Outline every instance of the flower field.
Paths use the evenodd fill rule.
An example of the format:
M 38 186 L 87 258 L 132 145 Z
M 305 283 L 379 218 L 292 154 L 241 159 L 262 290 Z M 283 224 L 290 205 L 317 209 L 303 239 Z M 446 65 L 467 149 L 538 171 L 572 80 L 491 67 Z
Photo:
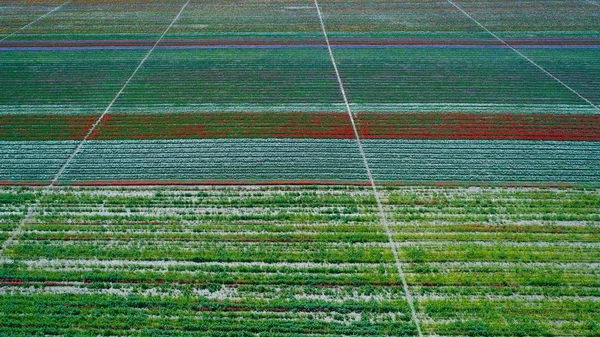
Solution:
M 600 336 L 600 0 L 427 0 L 419 1 L 311 0 L 5 0 L 0 7 L 0 336 L 589 336 Z
M 258 182 L 262 181 L 360 183 L 368 182 L 360 157 L 369 159 L 376 178 L 384 183 L 412 183 L 424 181 L 535 182 L 568 184 L 597 182 L 600 177 L 598 101 L 600 89 L 598 6 L 594 1 L 507 2 L 451 1 L 396 2 L 330 1 L 299 3 L 288 0 L 239 2 L 203 1 L 19 1 L 13 0 L 0 7 L 3 21 L 0 39 L 0 184 L 100 184 L 147 182 L 211 183 L 215 181 Z M 423 163 L 410 152 L 415 146 L 422 155 L 440 160 Z

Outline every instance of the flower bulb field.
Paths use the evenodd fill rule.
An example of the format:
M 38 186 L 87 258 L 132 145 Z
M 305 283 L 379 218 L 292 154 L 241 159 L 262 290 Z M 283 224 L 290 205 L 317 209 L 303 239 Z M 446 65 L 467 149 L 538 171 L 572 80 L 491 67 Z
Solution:
M 600 0 L 293 0 L 3 0 L 0 6 L 0 336 L 415 336 L 600 336 Z

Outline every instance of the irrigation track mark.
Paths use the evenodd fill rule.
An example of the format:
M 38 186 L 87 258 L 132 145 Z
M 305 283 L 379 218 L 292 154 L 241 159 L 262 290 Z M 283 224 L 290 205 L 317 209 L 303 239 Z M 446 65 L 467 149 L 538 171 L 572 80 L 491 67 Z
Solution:
M 600 6 L 600 3 L 597 3 L 591 0 L 584 0 L 585 2 L 598 6 Z
M 345 90 L 333 53 L 325 26 L 318 0 L 314 0 L 315 5 L 324 37 L 326 42 L 328 51 L 336 76 L 344 102 L 353 130 L 359 151 L 361 155 L 370 184 L 376 201 L 381 223 L 387 233 L 388 239 L 394 258 L 397 269 L 403 285 L 404 293 L 411 311 L 411 317 L 416 327 L 419 337 L 423 337 L 414 305 L 414 301 L 408 286 L 401 262 L 400 261 L 396 244 L 393 238 L 387 218 L 369 165 L 356 125 L 353 114 L 350 107 Z
M 68 0 L 46 13 L 42 15 L 33 21 L 13 32 L 6 36 L 1 39 L 0 38 L 0 42 L 1 42 L 13 36 L 19 32 L 27 28 L 41 20 L 47 16 L 59 10 L 64 6 L 72 1 L 73 0 Z
M 445 0 L 461 12 L 484 30 L 504 45 L 509 48 L 530 63 L 552 78 L 566 88 L 600 112 L 600 107 L 599 107 L 589 100 L 580 94 L 575 90 L 558 78 L 544 68 L 528 57 L 516 49 L 508 43 L 491 31 L 459 6 L 450 0 Z
M 8 238 L 5 240 L 0 248 L 0 257 L 2 257 L 6 248 L 16 241 L 17 235 L 21 234 L 23 226 L 32 218 L 35 211 L 39 205 L 39 196 L 35 202 L 29 207 L 28 207 L 26 215 L 23 217 L 11 232 Z
M 72 154 L 71 154 L 55 176 L 50 184 L 45 187 L 42 191 L 42 193 L 47 193 L 54 187 L 59 178 L 73 159 L 79 152 L 89 137 L 102 120 L 119 97 L 157 46 L 179 18 L 191 0 L 187 0 L 171 23 L 144 57 L 133 72 L 104 111 L 90 128 L 84 138 L 80 142 Z M 19 221 L 8 237 L 3 243 L 0 249 L 0 257 L 2 257 L 6 248 L 12 243 L 16 241 L 16 238 L 22 231 L 23 226 L 28 223 L 39 206 L 39 196 L 35 203 L 29 207 L 24 218 Z

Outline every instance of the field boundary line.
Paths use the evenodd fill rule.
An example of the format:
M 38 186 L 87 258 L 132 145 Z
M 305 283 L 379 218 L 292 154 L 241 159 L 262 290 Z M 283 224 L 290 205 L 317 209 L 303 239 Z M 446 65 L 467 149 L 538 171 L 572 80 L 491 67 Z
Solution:
M 411 319 L 416 327 L 419 337 L 423 337 L 419 321 L 416 314 L 413 297 L 410 292 L 399 256 L 397 247 L 392 235 L 388 221 L 372 174 L 356 125 L 353 114 L 351 110 L 341 76 L 335 60 L 322 15 L 318 0 L 314 0 L 314 2 L 317 12 L 331 62 L 333 66 L 346 109 L 351 123 L 359 151 L 375 198 L 381 222 L 387 234 L 390 247 L 394 257 L 395 264 L 403 286 L 403 290 L 411 312 Z
M 13 36 L 23 30 L 26 29 L 32 25 L 43 19 L 49 15 L 59 10 L 64 6 L 71 2 L 73 0 L 68 0 L 53 9 L 42 15 L 38 17 L 38 18 L 24 26 L 20 28 L 6 36 L 0 39 L 0 43 L 1 42 Z
M 56 183 L 69 164 L 79 152 L 87 140 L 122 93 L 154 50 L 181 15 L 190 2 L 192 0 L 187 0 L 171 23 L 144 57 L 113 99 L 108 106 L 95 122 L 90 128 L 84 138 L 80 141 L 78 145 L 54 177 L 50 184 L 45 187 L 41 190 L 42 195 L 48 192 L 55 187 Z M 36 199 L 36 202 L 29 207 L 25 216 L 18 223 L 3 243 L 0 249 L 0 258 L 4 255 L 5 249 L 13 243 L 17 241 L 16 238 L 22 231 L 23 226 L 30 221 L 39 206 L 41 196 Z
M 71 162 L 81 150 L 85 143 L 109 111 L 128 85 L 132 80 L 157 46 L 179 18 L 191 0 L 187 0 L 170 24 L 140 62 L 133 72 L 103 112 L 91 126 L 82 140 L 81 140 L 76 148 L 56 174 L 52 180 L 49 186 L 54 186 Z
M 595 104 L 583 96 L 575 90 L 558 78 L 534 61 L 519 51 L 490 30 L 485 26 L 464 10 L 459 6 L 450 0 L 445 0 L 457 9 L 497 40 L 517 54 L 524 59 L 536 67 L 550 77 L 570 91 L 586 102 L 600 112 L 600 108 Z

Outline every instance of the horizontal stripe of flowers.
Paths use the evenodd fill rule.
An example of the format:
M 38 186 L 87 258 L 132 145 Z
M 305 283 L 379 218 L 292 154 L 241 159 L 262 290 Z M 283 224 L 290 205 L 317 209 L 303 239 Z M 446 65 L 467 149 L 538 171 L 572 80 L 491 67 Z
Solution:
M 361 114 L 358 119 L 360 138 L 393 139 L 476 139 L 501 140 L 558 140 L 581 141 L 600 141 L 600 115 L 566 114 L 503 114 L 437 113 L 387 114 L 377 113 L 375 114 Z
M 95 140 L 146 139 L 258 138 L 304 138 L 327 139 L 353 139 L 354 135 L 348 116 L 342 113 L 290 113 L 176 113 L 154 114 L 107 114 L 101 124 L 95 129 L 90 138 Z M 362 139 L 416 139 L 537 140 L 600 141 L 600 115 L 580 114 L 504 114 L 438 113 L 359 113 L 356 117 L 359 134 Z M 18 141 L 37 140 L 69 140 L 82 139 L 98 115 L 54 115 L 0 115 L 0 140 Z

